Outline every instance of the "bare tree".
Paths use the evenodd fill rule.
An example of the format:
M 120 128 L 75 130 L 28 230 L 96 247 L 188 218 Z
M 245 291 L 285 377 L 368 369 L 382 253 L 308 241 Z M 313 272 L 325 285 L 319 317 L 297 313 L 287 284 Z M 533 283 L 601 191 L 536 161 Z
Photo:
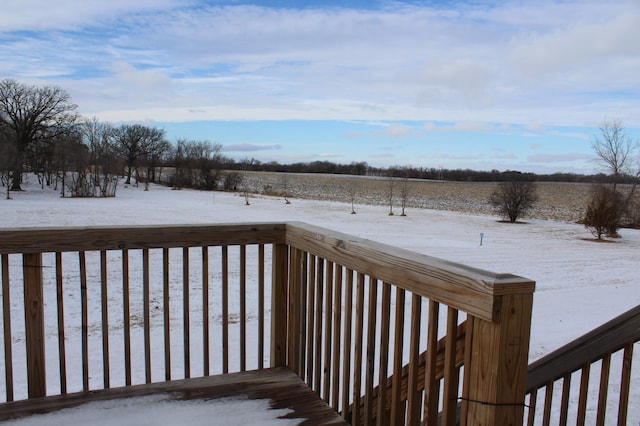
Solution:
M 31 144 L 38 139 L 51 138 L 56 138 L 70 130 L 78 117 L 74 110 L 78 107 L 71 102 L 70 94 L 58 87 L 50 86 L 39 87 L 22 84 L 12 79 L 5 79 L 0 82 L 0 123 L 10 128 L 15 139 L 16 157 L 11 173 L 12 190 L 20 190 L 24 156 Z
M 395 178 L 392 171 L 390 171 L 388 176 L 387 183 L 387 188 L 388 192 L 387 193 L 389 205 L 389 211 L 388 216 L 393 216 L 394 215 L 393 210 L 393 204 L 395 183 Z
M 600 126 L 600 136 L 596 136 L 591 144 L 596 156 L 597 163 L 604 167 L 613 176 L 613 191 L 616 191 L 617 185 L 620 181 L 622 176 L 626 174 L 638 174 L 638 171 L 632 170 L 634 159 L 632 154 L 638 149 L 638 145 L 626 134 L 625 130 L 620 121 L 616 120 L 606 121 Z
M 519 217 L 525 214 L 528 209 L 530 209 L 537 200 L 536 186 L 534 182 L 523 180 L 519 173 L 512 172 L 507 180 L 500 182 L 490 196 L 490 202 L 504 218 L 508 218 L 511 223 L 515 223 Z
M 291 204 L 291 202 L 288 197 L 289 197 L 290 188 L 289 181 L 289 176 L 286 172 L 284 173 L 283 173 L 281 177 L 282 189 L 282 194 L 286 204 Z
M 355 201 L 358 190 L 359 185 L 355 178 L 347 178 L 346 189 L 351 205 L 351 214 L 356 214 L 355 207 Z
M 6 199 L 11 199 L 11 172 L 15 164 L 17 154 L 17 150 L 15 144 L 15 139 L 11 133 L 12 131 L 9 127 L 0 122 L 0 181 L 2 185 L 6 185 Z
M 124 160 L 126 169 L 125 172 L 127 177 L 126 184 L 131 184 L 131 178 L 135 172 L 138 176 L 138 168 L 150 153 L 154 150 L 156 146 L 165 142 L 165 134 L 164 130 L 152 128 L 137 124 L 129 125 L 124 124 L 113 130 L 114 146 L 116 151 Z
M 410 173 L 408 168 L 403 168 L 403 176 L 400 188 L 401 210 L 401 216 L 406 216 L 405 211 L 409 196 L 410 191 L 409 186 L 409 173 Z
M 622 226 L 623 222 L 631 225 L 637 221 L 636 214 L 633 210 L 634 196 L 640 176 L 640 162 L 635 155 L 639 150 L 640 146 L 627 135 L 621 122 L 617 120 L 611 120 L 603 123 L 600 127 L 600 135 L 595 137 L 592 143 L 592 147 L 596 155 L 596 162 L 611 174 L 613 180 L 612 187 L 612 194 L 605 200 L 606 191 L 599 189 L 594 191 L 588 207 L 592 210 L 591 215 L 597 214 L 594 210 L 602 209 L 611 210 L 610 206 L 611 200 L 615 198 L 618 213 L 609 219 L 617 218 L 616 230 L 610 235 L 616 235 L 617 228 Z M 620 189 L 619 185 L 624 179 L 632 185 L 625 189 Z M 607 212 L 599 212 L 604 214 Z
M 250 205 L 249 196 L 250 192 L 249 187 L 249 183 L 247 177 L 247 173 L 249 169 L 255 160 L 253 158 L 251 159 L 245 158 L 242 162 L 243 178 L 242 176 L 243 189 L 243 193 L 245 201 L 245 205 Z

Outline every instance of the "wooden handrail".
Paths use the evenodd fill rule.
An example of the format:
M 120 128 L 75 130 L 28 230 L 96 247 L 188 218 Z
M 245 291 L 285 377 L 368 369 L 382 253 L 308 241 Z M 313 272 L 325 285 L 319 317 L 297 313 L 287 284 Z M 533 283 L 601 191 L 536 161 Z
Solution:
M 413 293 L 457 308 L 484 320 L 493 321 L 499 308 L 494 304 L 496 296 L 515 294 L 531 294 L 535 288 L 535 282 L 508 274 L 497 274 L 476 268 L 417 253 L 388 245 L 299 222 L 287 222 L 286 240 L 287 244 L 320 257 L 327 258 L 346 267 L 377 278 L 384 281 L 392 282 Z
M 623 348 L 628 344 L 640 341 L 640 304 L 634 308 L 591 331 L 531 364 L 528 370 L 527 389 L 528 393 L 545 385 L 550 382 L 560 379 L 571 373 L 580 369 L 585 365 L 601 359 L 606 355 L 617 351 Z
M 160 248 L 247 244 L 267 244 L 284 242 L 285 234 L 285 223 L 253 223 L 251 224 L 139 226 L 128 227 L 110 226 L 84 228 L 80 227 L 32 228 L 0 228 L 0 254 L 104 250 L 143 249 Z

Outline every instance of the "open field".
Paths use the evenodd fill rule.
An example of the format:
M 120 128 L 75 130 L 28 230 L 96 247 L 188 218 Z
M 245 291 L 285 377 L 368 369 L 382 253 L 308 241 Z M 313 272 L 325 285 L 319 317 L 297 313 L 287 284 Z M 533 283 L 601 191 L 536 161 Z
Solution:
M 264 172 L 248 172 L 243 176 L 251 192 L 270 195 L 281 194 L 286 191 L 290 198 L 296 198 L 346 202 L 351 202 L 351 193 L 355 193 L 355 204 L 384 205 L 388 207 L 389 191 L 389 182 L 387 178 L 338 175 L 275 173 Z M 484 182 L 457 182 L 422 180 L 411 180 L 406 183 L 408 187 L 407 208 L 423 208 L 477 214 L 493 214 L 494 210 L 487 200 L 497 184 Z M 527 213 L 527 218 L 576 222 L 582 218 L 592 189 L 590 184 L 545 182 L 537 184 L 539 200 L 531 211 Z M 394 182 L 394 213 L 399 214 L 401 186 L 405 184 L 401 178 Z

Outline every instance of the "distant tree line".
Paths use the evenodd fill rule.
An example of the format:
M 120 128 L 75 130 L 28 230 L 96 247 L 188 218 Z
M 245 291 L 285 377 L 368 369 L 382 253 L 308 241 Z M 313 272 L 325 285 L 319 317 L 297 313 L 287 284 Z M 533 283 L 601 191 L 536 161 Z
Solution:
M 537 182 L 581 182 L 613 185 L 614 193 L 622 184 L 636 184 L 639 175 L 625 167 L 618 167 L 619 155 L 608 162 L 607 174 L 586 175 L 567 173 L 541 175 L 516 171 L 453 169 L 405 166 L 375 167 L 365 162 L 337 163 L 329 161 L 300 162 L 285 164 L 247 159 L 235 160 L 223 154 L 223 145 L 214 142 L 180 139 L 173 142 L 168 141 L 164 130 L 138 124 L 122 124 L 118 126 L 79 116 L 68 93 L 58 87 L 25 85 L 12 79 L 0 80 L 0 182 L 7 188 L 7 199 L 11 191 L 20 190 L 24 172 L 34 173 L 43 187 L 52 185 L 60 189 L 62 196 L 114 196 L 119 178 L 124 179 L 124 184 L 147 185 L 151 182 L 168 184 L 177 189 L 187 187 L 209 190 L 221 189 L 241 190 L 243 173 L 250 171 L 301 173 L 345 174 L 391 178 L 479 182 L 510 182 L 516 181 Z M 595 151 L 601 159 L 612 149 L 608 144 L 609 151 Z M 621 138 L 620 134 L 613 132 L 612 139 Z M 618 132 L 619 122 L 612 129 Z

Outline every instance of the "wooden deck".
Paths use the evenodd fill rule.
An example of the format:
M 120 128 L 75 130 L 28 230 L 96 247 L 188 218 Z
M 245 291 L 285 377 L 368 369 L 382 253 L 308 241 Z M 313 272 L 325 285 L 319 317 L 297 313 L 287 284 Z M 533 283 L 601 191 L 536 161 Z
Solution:
M 135 397 L 163 393 L 171 394 L 177 400 L 210 399 L 225 397 L 241 396 L 251 399 L 269 399 L 272 408 L 277 409 L 287 408 L 292 411 L 281 418 L 300 419 L 300 425 L 345 425 L 349 424 L 333 410 L 293 372 L 286 368 L 275 368 L 262 370 L 158 383 L 95 391 L 87 393 L 81 392 L 64 395 L 18 401 L 4 404 L 0 413 L 0 421 L 37 414 L 47 413 L 92 402 L 113 399 Z

